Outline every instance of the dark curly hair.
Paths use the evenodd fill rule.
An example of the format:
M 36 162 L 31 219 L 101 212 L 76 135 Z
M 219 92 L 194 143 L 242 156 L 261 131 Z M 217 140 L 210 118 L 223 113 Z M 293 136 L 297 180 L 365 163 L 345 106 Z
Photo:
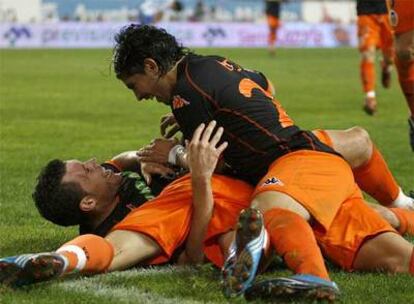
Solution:
M 192 52 L 190 50 L 182 46 L 176 41 L 175 37 L 168 33 L 164 30 L 150 25 L 144 25 L 130 24 L 129 26 L 123 27 L 115 37 L 115 46 L 113 52 L 113 65 L 117 78 L 125 77 L 144 72 L 144 59 L 149 58 L 153 59 L 158 65 L 162 75 L 166 74 L 181 57 Z
M 77 225 L 83 223 L 86 218 L 80 209 L 79 204 L 81 200 L 87 193 L 83 190 L 79 184 L 75 183 L 62 183 L 62 179 L 66 171 L 66 167 L 63 161 L 58 159 L 54 159 L 47 164 L 42 170 L 37 178 L 37 182 L 32 197 L 40 214 L 46 219 L 58 225 L 65 226 Z

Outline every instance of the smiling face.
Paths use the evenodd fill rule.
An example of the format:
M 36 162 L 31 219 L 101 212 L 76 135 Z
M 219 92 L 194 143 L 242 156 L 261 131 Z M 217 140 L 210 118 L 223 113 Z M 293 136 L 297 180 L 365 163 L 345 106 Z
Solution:
M 120 78 L 127 88 L 133 91 L 138 101 L 155 98 L 157 101 L 168 105 L 170 103 L 172 88 L 174 86 L 175 78 L 175 70 L 171 71 L 164 75 L 161 75 L 159 68 L 157 64 L 154 60 L 148 58 L 144 60 L 144 72 L 126 76 Z
M 76 183 L 87 193 L 86 198 L 92 198 L 95 203 L 91 208 L 100 211 L 114 203 L 116 196 L 122 180 L 121 174 L 104 168 L 98 164 L 97 165 L 95 158 L 84 162 L 76 160 L 65 161 L 66 171 L 62 179 L 62 183 Z M 80 207 L 82 210 L 82 201 Z M 83 211 L 89 211 L 89 209 Z

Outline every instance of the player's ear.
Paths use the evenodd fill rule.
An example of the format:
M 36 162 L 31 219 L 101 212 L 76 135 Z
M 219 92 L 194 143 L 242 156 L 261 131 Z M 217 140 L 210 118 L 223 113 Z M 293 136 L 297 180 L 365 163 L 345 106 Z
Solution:
M 155 60 L 151 58 L 145 58 L 144 61 L 144 70 L 145 74 L 150 75 L 154 75 L 158 77 L 159 71 L 159 67 Z
M 97 199 L 94 197 L 90 195 L 85 195 L 87 196 L 83 197 L 79 205 L 79 207 L 82 211 L 87 212 L 94 210 L 97 204 Z

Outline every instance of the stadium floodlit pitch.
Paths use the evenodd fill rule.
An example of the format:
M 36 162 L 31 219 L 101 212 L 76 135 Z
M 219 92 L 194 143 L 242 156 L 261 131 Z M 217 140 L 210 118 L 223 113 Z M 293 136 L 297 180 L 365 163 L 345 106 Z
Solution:
M 52 250 L 76 235 L 76 228 L 63 229 L 46 222 L 38 215 L 30 196 L 39 169 L 49 160 L 56 157 L 86 159 L 92 156 L 104 160 L 121 151 L 136 149 L 158 134 L 159 117 L 168 111 L 167 107 L 151 102 L 137 104 L 131 93 L 126 90 L 110 71 L 111 50 L 1 50 L 0 58 L 0 256 Z M 414 154 L 409 150 L 407 128 L 407 109 L 394 74 L 391 90 L 378 89 L 379 113 L 374 117 L 368 117 L 362 110 L 362 97 L 358 66 L 358 51 L 351 49 L 280 49 L 274 58 L 268 56 L 266 50 L 238 49 L 207 49 L 198 52 L 225 55 L 247 67 L 263 71 L 275 84 L 278 97 L 295 122 L 303 128 L 346 128 L 356 125 L 366 127 L 378 145 L 403 188 L 414 189 Z M 87 278 L 76 278 L 41 284 L 18 291 L 0 290 L 0 303 L 223 303 L 228 301 L 221 295 L 217 271 L 210 266 L 203 266 L 196 269 L 170 267 L 139 269 Z M 330 267 L 333 279 L 341 286 L 343 303 L 414 303 L 414 278 L 407 275 L 349 274 Z M 287 275 L 283 270 L 275 269 L 272 275 Z M 234 299 L 233 303 L 244 303 L 244 299 Z

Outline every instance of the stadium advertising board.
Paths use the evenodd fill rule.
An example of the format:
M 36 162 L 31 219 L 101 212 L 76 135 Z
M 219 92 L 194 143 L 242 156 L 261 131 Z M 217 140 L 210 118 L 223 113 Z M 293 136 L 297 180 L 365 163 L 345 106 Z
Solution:
M 60 23 L 30 24 L 0 24 L 0 48 L 100 48 L 113 47 L 113 35 L 126 23 L 99 23 L 64 22 Z M 175 36 L 185 45 L 191 47 L 267 47 L 267 25 L 263 24 L 239 23 L 185 23 L 160 23 L 156 25 L 164 28 Z M 277 45 L 281 47 L 329 47 L 348 46 L 355 47 L 357 43 L 356 38 L 356 29 L 354 25 L 319 24 L 312 24 L 292 22 L 285 22 L 279 31 Z

